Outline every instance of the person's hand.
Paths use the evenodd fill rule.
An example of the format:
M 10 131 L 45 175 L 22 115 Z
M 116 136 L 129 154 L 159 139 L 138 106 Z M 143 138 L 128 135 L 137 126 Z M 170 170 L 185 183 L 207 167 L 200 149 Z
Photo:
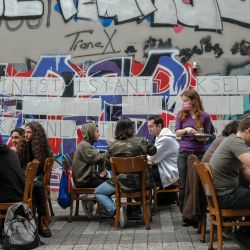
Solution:
M 10 148 L 12 150 L 16 152 L 17 152 L 17 148 L 14 146 Z
M 190 127 L 187 127 L 186 130 L 187 133 L 193 135 L 191 134 L 196 134 L 197 132 L 194 128 Z
M 108 146 L 110 147 L 115 141 L 115 139 L 113 138 L 108 141 Z
M 101 178 L 105 178 L 107 176 L 108 172 L 109 171 L 105 170 L 101 172 L 100 175 Z

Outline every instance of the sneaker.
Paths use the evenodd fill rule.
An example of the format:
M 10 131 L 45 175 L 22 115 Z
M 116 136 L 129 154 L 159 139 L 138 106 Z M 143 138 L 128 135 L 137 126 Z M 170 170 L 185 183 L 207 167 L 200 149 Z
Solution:
M 82 200 L 82 207 L 84 211 L 86 216 L 91 219 L 94 217 L 94 216 L 93 211 L 94 213 L 94 208 L 93 208 L 95 204 L 95 202 L 93 201 L 88 201 Z
M 38 231 L 39 235 L 41 235 L 43 237 L 51 237 L 52 235 L 52 234 L 48 226 L 48 222 L 46 217 L 44 216 L 43 216 L 37 221 L 39 221 L 38 224 L 39 222 L 38 227 Z
M 109 213 L 103 206 L 103 205 L 100 204 L 100 205 L 99 209 L 97 206 L 97 202 L 93 207 L 93 215 L 95 216 L 99 216 L 103 218 L 113 218 L 114 215 Z
M 120 225 L 123 229 L 127 224 L 127 216 L 126 209 L 123 207 L 121 207 L 120 210 L 120 215 L 119 222 L 120 220 Z

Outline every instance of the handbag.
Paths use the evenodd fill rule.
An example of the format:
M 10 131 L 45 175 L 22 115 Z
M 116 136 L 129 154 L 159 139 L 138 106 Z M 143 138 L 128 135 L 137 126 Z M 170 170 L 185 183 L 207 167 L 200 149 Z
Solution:
M 60 181 L 59 191 L 57 201 L 60 206 L 64 209 L 71 206 L 71 194 L 70 190 L 71 186 L 71 174 L 69 169 L 65 167 L 63 170 Z M 66 158 L 68 161 L 67 157 Z

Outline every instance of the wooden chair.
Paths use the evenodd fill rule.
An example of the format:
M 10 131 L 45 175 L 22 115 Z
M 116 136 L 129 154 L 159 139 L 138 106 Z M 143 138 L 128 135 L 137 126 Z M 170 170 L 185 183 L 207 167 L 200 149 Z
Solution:
M 208 163 L 204 163 L 196 162 L 195 166 L 200 177 L 204 191 L 205 191 L 209 209 L 210 221 L 210 230 L 209 249 L 213 249 L 214 231 L 214 226 L 218 227 L 217 228 L 217 249 L 222 250 L 223 242 L 223 238 L 222 234 L 224 226 L 225 227 L 246 226 L 250 226 L 250 220 L 243 221 L 243 217 L 250 216 L 250 209 L 221 209 L 219 206 L 217 194 L 213 183 L 212 176 L 211 168 Z M 237 220 L 234 219 L 237 217 Z
M 95 197 L 95 188 L 77 188 L 74 183 L 73 178 L 71 178 L 70 188 L 71 196 L 71 203 L 69 217 L 68 222 L 71 222 L 72 220 L 73 209 L 74 205 L 74 201 L 76 201 L 75 216 L 78 216 L 79 212 L 79 201 L 82 200 L 88 200 L 97 202 L 96 198 Z M 72 162 L 74 155 L 74 153 L 70 153 L 69 156 L 71 161 L 66 160 L 66 156 L 63 156 L 63 160 L 64 166 L 65 171 L 70 171 L 70 169 L 72 166 Z M 86 196 L 81 196 L 83 195 L 88 195 Z
M 34 180 L 39 165 L 39 161 L 38 160 L 34 160 L 28 164 L 26 168 L 25 181 L 25 185 L 23 198 L 22 202 L 28 204 L 31 209 L 32 212 L 32 199 Z M 5 217 L 6 212 L 9 207 L 16 203 L 17 202 L 12 202 L 10 203 L 0 203 L 0 219 L 4 219 Z
M 49 223 L 51 222 L 51 216 L 54 216 L 54 214 L 51 201 L 50 192 L 50 184 L 51 174 L 54 162 L 54 158 L 47 158 L 45 161 L 44 171 L 43 176 L 43 186 L 45 197 L 45 206 L 46 216 Z
M 71 201 L 70 212 L 68 222 L 71 222 L 72 218 L 73 209 L 74 203 L 74 201 L 76 201 L 75 216 L 78 216 L 79 210 L 79 202 L 80 200 L 89 201 L 93 201 L 97 202 L 95 195 L 95 188 L 79 188 L 75 187 L 74 182 L 72 177 L 71 179 Z M 87 196 L 82 196 L 85 195 Z
M 161 189 L 160 187 L 154 187 L 153 192 L 154 206 L 155 210 L 158 210 L 157 201 L 157 195 L 160 193 L 175 193 L 176 198 L 176 202 L 179 207 L 179 181 L 177 181 L 165 189 Z
M 143 207 L 143 217 L 145 226 L 147 230 L 150 229 L 150 215 L 151 217 L 149 205 L 150 203 L 149 199 L 151 190 L 146 190 L 146 181 L 147 175 L 146 170 L 148 166 L 147 160 L 147 156 L 138 156 L 136 157 L 129 157 L 125 158 L 119 157 L 111 157 L 111 164 L 113 175 L 115 186 L 116 209 L 115 222 L 115 228 L 118 228 L 120 213 L 120 207 L 129 205 L 133 206 L 137 206 L 139 205 Z M 141 190 L 133 192 L 126 192 L 120 189 L 118 180 L 117 176 L 122 173 L 132 173 L 141 174 Z M 135 198 L 139 198 L 141 201 L 121 201 L 121 198 L 129 198 L 127 199 Z

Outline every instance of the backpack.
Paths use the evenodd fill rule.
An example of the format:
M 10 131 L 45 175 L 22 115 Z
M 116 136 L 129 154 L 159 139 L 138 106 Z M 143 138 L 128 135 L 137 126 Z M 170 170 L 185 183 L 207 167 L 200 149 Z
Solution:
M 36 248 L 38 246 L 42 243 L 40 240 L 34 218 L 33 217 L 32 212 L 28 205 L 20 202 L 15 204 L 8 208 L 5 219 L 4 224 L 4 230 L 3 249 L 23 250 Z
M 71 175 L 69 167 L 72 163 L 72 161 L 68 154 L 66 154 L 63 156 L 66 162 L 66 164 L 64 164 L 64 160 L 62 163 L 63 167 L 63 171 L 61 176 L 59 190 L 57 201 L 60 206 L 64 209 L 65 209 L 71 205 L 71 194 L 70 189 Z

